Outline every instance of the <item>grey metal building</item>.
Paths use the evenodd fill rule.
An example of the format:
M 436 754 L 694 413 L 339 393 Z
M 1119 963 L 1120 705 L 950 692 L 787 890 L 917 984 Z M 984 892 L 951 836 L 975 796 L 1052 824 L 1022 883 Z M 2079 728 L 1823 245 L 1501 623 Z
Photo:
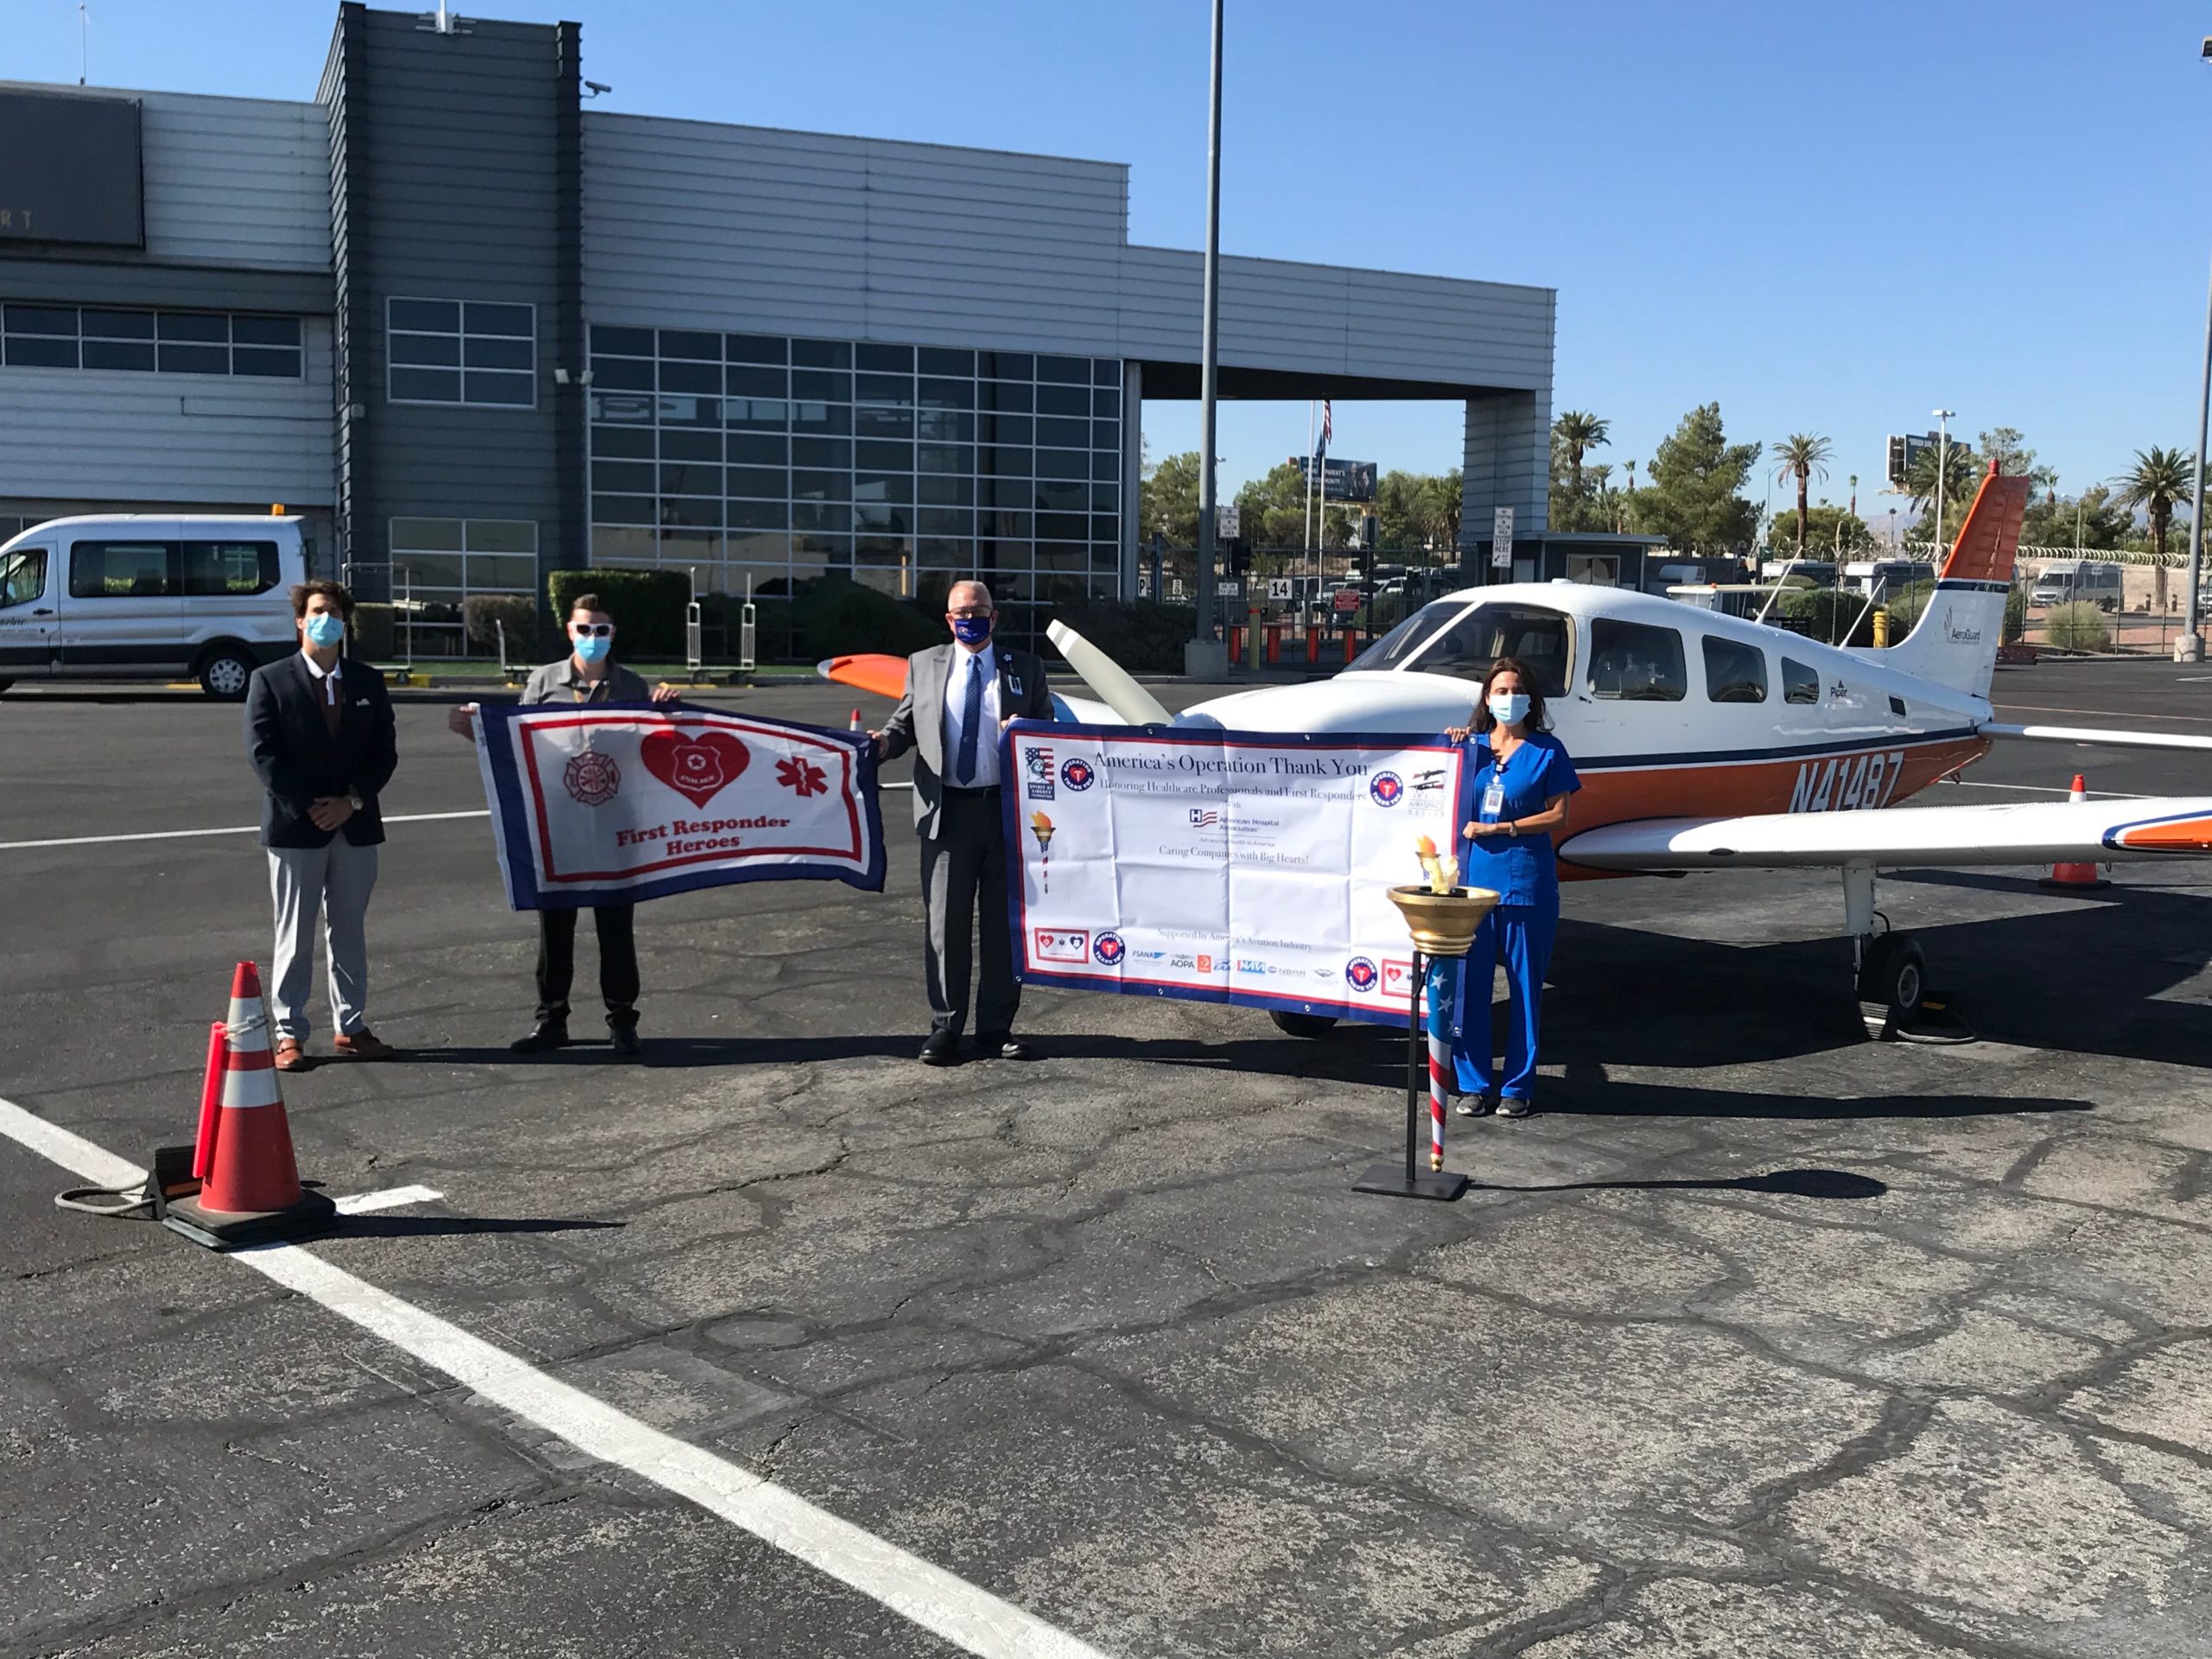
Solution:
M 457 649 L 464 594 L 541 591 L 545 571 L 588 564 L 687 566 L 721 592 L 840 571 L 895 593 L 926 594 L 972 571 L 1014 600 L 1135 594 L 1142 401 L 1198 394 L 1200 256 L 1128 242 L 1128 169 L 1102 162 L 593 111 L 580 104 L 580 29 L 469 19 L 442 33 L 428 18 L 344 3 L 312 103 L 0 85 L 0 134 L 31 134 L 44 166 L 0 143 L 0 531 L 68 511 L 291 507 L 318 524 L 318 562 L 372 592 L 403 585 L 417 608 L 416 652 Z M 1465 547 L 1509 505 L 1522 535 L 1543 530 L 1555 297 L 1550 289 L 1225 257 L 1220 310 L 1224 397 L 1428 398 L 1464 405 Z

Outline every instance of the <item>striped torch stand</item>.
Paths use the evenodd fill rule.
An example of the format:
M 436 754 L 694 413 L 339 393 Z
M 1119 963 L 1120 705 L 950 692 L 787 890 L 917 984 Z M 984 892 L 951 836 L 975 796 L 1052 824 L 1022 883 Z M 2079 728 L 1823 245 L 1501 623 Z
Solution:
M 1423 1032 L 1421 994 L 1433 968 L 1467 954 L 1478 928 L 1499 899 L 1490 890 L 1461 887 L 1440 895 L 1421 887 L 1393 887 L 1389 895 L 1406 918 L 1414 946 L 1409 995 L 1405 1149 L 1402 1167 L 1395 1163 L 1371 1165 L 1354 1184 L 1354 1191 L 1451 1203 L 1465 1191 L 1467 1178 L 1443 1169 L 1446 1092 L 1449 1065 L 1448 1040 L 1440 1031 Z M 1421 1167 L 1421 1116 L 1424 1097 L 1428 1107 L 1427 1167 Z M 1431 992 L 1433 1007 L 1447 976 L 1438 974 L 1439 985 Z

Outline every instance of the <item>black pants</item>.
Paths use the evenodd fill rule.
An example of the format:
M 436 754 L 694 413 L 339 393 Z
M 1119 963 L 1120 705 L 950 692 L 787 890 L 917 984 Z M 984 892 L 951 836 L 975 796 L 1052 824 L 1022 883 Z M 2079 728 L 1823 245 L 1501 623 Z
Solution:
M 925 912 L 925 981 L 936 1030 L 961 1034 L 969 1017 L 971 975 L 980 943 L 980 982 L 974 1007 L 977 1033 L 997 1038 L 1010 1032 L 1019 1008 L 1020 988 L 1013 973 L 1007 855 L 998 791 L 947 789 L 942 800 L 937 837 L 920 841 L 921 876 Z
M 600 983 L 610 1027 L 635 1027 L 639 1020 L 635 1005 L 639 991 L 639 979 L 633 934 L 633 905 L 594 906 L 600 959 Z M 540 936 L 536 975 L 538 1001 L 537 1020 L 565 1023 L 569 1011 L 569 995 L 573 979 L 577 910 L 565 908 L 539 910 Z

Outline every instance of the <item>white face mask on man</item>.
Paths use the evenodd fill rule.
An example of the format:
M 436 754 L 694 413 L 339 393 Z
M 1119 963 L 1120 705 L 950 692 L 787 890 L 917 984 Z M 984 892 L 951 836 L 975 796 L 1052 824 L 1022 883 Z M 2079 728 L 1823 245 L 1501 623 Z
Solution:
M 1525 719 L 1530 709 L 1530 699 L 1525 692 L 1493 691 L 1488 697 L 1487 706 L 1493 721 L 1503 726 L 1515 725 Z

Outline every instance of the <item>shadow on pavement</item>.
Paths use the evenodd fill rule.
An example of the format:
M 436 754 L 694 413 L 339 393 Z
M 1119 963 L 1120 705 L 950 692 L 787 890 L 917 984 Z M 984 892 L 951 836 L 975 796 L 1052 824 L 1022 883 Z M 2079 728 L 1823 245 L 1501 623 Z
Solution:
M 1470 1191 L 1530 1193 L 1582 1191 L 1737 1191 L 1842 1201 L 1859 1201 L 1884 1197 L 1891 1189 L 1878 1179 L 1849 1172 L 1817 1168 L 1789 1168 L 1757 1175 L 1732 1178 L 1590 1181 L 1535 1185 L 1506 1185 L 1477 1180 L 1470 1182 Z

